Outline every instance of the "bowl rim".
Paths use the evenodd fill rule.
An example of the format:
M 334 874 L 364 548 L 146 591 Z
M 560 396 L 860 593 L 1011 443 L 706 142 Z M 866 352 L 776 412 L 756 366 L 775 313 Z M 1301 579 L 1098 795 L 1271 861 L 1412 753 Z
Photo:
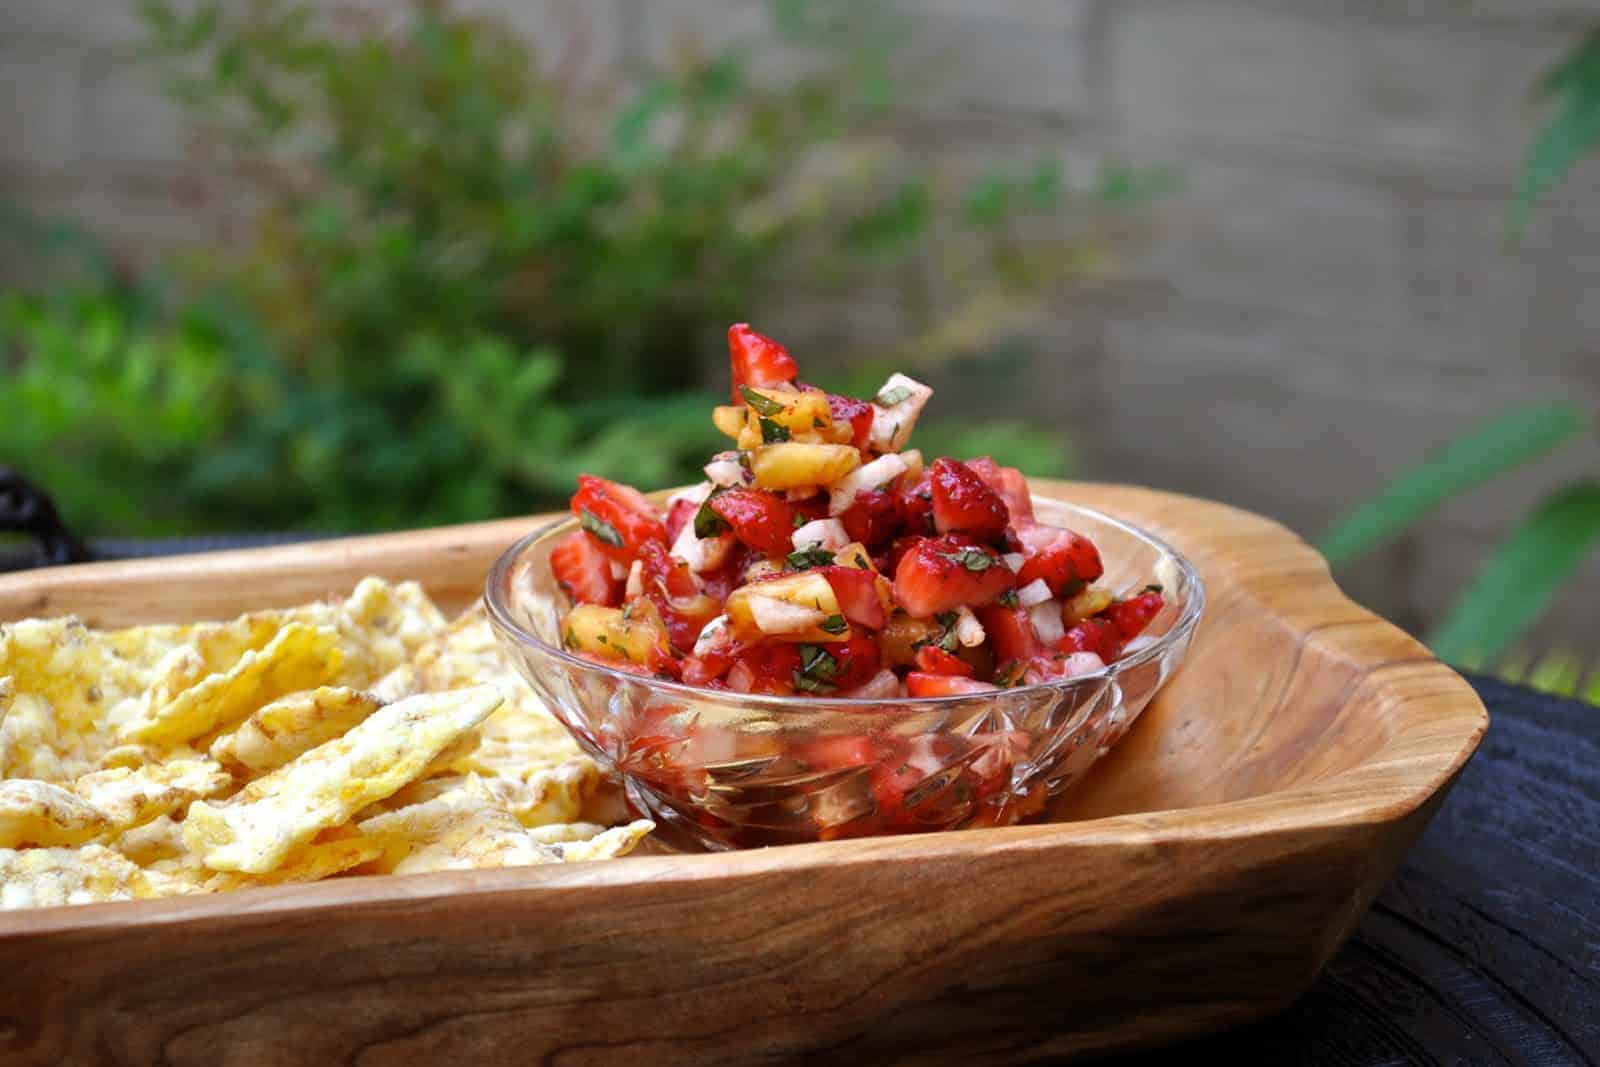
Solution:
M 568 526 L 576 527 L 578 520 L 569 513 L 545 523 L 521 537 L 498 556 L 485 577 L 483 599 L 489 617 L 496 630 L 578 669 L 696 699 L 718 698 L 788 711 L 893 709 L 1011 698 L 1048 691 L 1065 692 L 1115 680 L 1121 674 L 1156 660 L 1189 639 L 1203 617 L 1206 604 L 1206 587 L 1195 565 L 1171 543 L 1144 528 L 1098 509 L 1037 492 L 1030 487 L 1030 498 L 1064 507 L 1116 528 L 1167 555 L 1187 581 L 1191 594 L 1173 626 L 1148 644 L 1092 672 L 1034 684 L 944 696 L 872 698 L 762 694 L 716 690 L 606 666 L 578 656 L 545 641 L 514 620 L 499 591 L 510 586 L 510 571 L 525 550 L 536 542 Z M 684 489 L 661 489 L 644 495 L 661 498 Z

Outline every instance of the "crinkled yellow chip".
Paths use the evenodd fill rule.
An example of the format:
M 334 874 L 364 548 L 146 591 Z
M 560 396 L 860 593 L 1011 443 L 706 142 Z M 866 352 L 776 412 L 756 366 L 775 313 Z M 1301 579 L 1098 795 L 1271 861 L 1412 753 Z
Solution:
M 364 820 L 358 825 L 361 832 L 384 845 L 383 855 L 374 865 L 379 872 L 400 874 L 452 869 L 534 865 L 559 862 L 559 853 L 531 838 L 521 824 L 478 782 L 472 780 L 428 801 Z
M 203 884 L 208 891 L 230 891 L 239 889 L 316 881 L 337 875 L 379 858 L 384 852 L 384 847 L 376 840 L 360 834 L 309 843 L 292 853 L 281 866 L 265 874 L 253 875 L 231 872 L 213 873 Z
M 124 730 L 125 740 L 161 744 L 181 744 L 235 723 L 266 704 L 292 692 L 317 687 L 336 675 L 343 661 L 334 629 L 292 622 L 281 629 L 262 649 L 244 653 L 229 671 L 211 675 L 162 706 L 153 707 L 148 718 L 134 722 Z
M 258 774 L 276 769 L 303 753 L 343 734 L 382 706 L 382 702 L 371 694 L 347 687 L 323 687 L 283 696 L 255 712 L 233 732 L 219 737 L 210 748 L 211 757 L 230 770 L 241 775 Z
M 72 791 L 108 817 L 115 828 L 130 828 L 178 811 L 197 799 L 210 798 L 231 790 L 234 784 L 233 778 L 216 763 L 205 759 L 181 759 L 133 767 L 116 767 L 84 775 L 73 782 Z
M 111 820 L 104 813 L 69 790 L 47 782 L 25 779 L 0 780 L 0 848 L 71 846 L 86 842 L 112 828 Z
M 317 747 L 249 785 L 226 805 L 192 804 L 184 824 L 185 843 L 211 869 L 263 874 L 280 865 L 288 854 L 320 831 L 344 822 L 368 804 L 385 798 L 419 775 L 452 743 L 483 721 L 502 701 L 499 691 L 490 685 L 447 693 L 419 695 L 382 708 L 341 737 Z
M 620 857 L 632 851 L 644 837 L 654 829 L 654 823 L 649 820 L 636 820 L 625 825 L 608 829 L 592 837 L 568 842 L 554 843 L 549 846 L 560 854 L 563 863 L 585 862 Z
M 0 849 L 0 910 L 47 906 L 72 905 L 147 898 L 161 895 L 169 889 L 158 876 L 154 878 L 120 854 L 102 846 L 91 845 L 79 848 Z
M 491 780 L 489 787 L 524 826 L 530 827 L 579 821 L 587 801 L 600 786 L 601 778 L 598 768 L 592 760 L 580 756 L 556 767 L 535 770 L 524 778 L 502 775 Z
M 393 584 L 374 577 L 362 578 L 348 598 L 334 608 L 328 621 L 318 618 L 318 625 L 333 625 L 338 631 L 346 665 L 335 681 L 341 685 L 357 688 L 369 687 L 413 659 L 423 644 L 444 630 L 447 622 L 417 582 L 410 581 Z
M 126 829 L 108 843 L 111 847 L 141 867 L 146 867 L 165 861 L 178 860 L 188 856 L 183 842 L 181 824 L 169 815 L 160 815 L 149 822 Z

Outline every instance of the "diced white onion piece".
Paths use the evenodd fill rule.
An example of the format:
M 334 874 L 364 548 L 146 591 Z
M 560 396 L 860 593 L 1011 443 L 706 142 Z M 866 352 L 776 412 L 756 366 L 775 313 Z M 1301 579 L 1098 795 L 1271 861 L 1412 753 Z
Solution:
M 669 509 L 678 502 L 686 500 L 698 506 L 707 498 L 714 487 L 711 482 L 706 481 L 679 491 L 668 497 L 667 504 Z
M 735 640 L 729 618 L 725 613 L 711 619 L 705 624 L 697 638 L 694 647 L 694 654 L 702 656 L 734 644 Z
M 1046 582 L 1042 579 L 1036 579 L 1017 590 L 1017 599 L 1023 606 L 1031 608 L 1052 598 L 1052 593 Z
M 908 481 L 914 481 L 919 480 L 924 472 L 924 458 L 919 449 L 907 449 L 898 453 L 907 466 Z
M 1013 573 L 1019 572 L 1027 558 L 1021 553 L 1006 553 L 1000 558 Z
M 1066 656 L 1060 665 L 1060 669 L 1065 677 L 1074 677 L 1095 672 L 1107 666 L 1101 658 L 1096 653 L 1079 651 Z
M 815 520 L 795 529 L 792 535 L 792 544 L 797 551 L 814 546 L 820 546 L 832 552 L 837 552 L 851 543 L 851 538 L 837 518 Z
M 905 397 L 892 405 L 880 405 L 875 398 L 873 405 L 873 422 L 869 434 L 869 446 L 877 451 L 886 453 L 897 452 L 908 442 L 921 412 L 933 394 L 932 388 L 900 373 L 894 373 L 879 392 L 879 396 L 905 391 Z
M 975 647 L 982 644 L 986 637 L 984 628 L 969 607 L 962 605 L 957 610 L 957 618 L 953 628 L 958 643 L 965 647 Z
M 759 558 L 750 563 L 746 568 L 743 575 L 743 584 L 748 584 L 770 574 L 775 574 L 784 570 L 781 562 L 765 558 Z
M 892 481 L 906 471 L 905 461 L 898 455 L 887 454 L 859 467 L 836 482 L 830 488 L 829 510 L 831 515 L 837 516 L 849 508 L 858 493 L 875 489 Z
M 1053 645 L 1065 635 L 1065 628 L 1062 620 L 1060 602 L 1053 600 L 1048 600 L 1030 607 L 1029 613 L 1036 632 L 1041 641 L 1048 645 Z
M 748 473 L 738 458 L 738 453 L 720 453 L 704 467 L 704 471 L 711 484 L 720 487 L 742 486 L 746 484 Z
M 1018 537 L 1030 555 L 1038 553 L 1069 532 L 1061 528 L 1047 524 L 1025 523 L 1015 529 Z
M 685 525 L 670 551 L 673 556 L 682 561 L 695 573 L 705 573 L 718 568 L 725 562 L 734 545 L 735 541 L 731 533 L 726 532 L 704 539 L 697 537 L 692 522 Z
M 752 617 L 758 629 L 767 634 L 784 634 L 805 630 L 824 622 L 826 617 L 821 611 L 790 603 L 766 596 L 754 595 L 747 598 Z
M 613 559 L 608 561 L 611 574 L 613 578 L 620 581 L 626 579 L 629 573 L 628 568 L 623 564 Z
M 625 597 L 629 599 L 642 596 L 644 592 L 642 574 L 642 560 L 635 559 L 632 563 L 628 573 L 625 590 Z
M 865 683 L 853 690 L 841 692 L 839 696 L 857 699 L 894 699 L 900 695 L 900 683 L 898 677 L 892 671 L 885 669 L 880 671 Z

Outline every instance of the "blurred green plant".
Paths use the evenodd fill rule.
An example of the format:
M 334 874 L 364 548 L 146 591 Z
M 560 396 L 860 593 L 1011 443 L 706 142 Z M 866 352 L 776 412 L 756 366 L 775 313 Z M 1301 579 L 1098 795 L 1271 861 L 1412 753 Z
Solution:
M 1536 504 L 1481 566 L 1471 583 L 1424 640 L 1440 658 L 1474 670 L 1491 666 L 1508 653 L 1539 619 L 1564 584 L 1600 544 L 1600 480 L 1582 479 L 1552 490 Z M 1496 479 L 1519 474 L 1532 463 L 1591 434 L 1594 425 L 1587 411 L 1567 403 L 1531 406 L 1483 422 L 1393 478 L 1382 492 L 1348 512 L 1321 537 L 1317 546 L 1336 568 L 1394 541 L 1447 502 Z
M 1569 579 L 1600 545 L 1600 480 L 1582 479 L 1548 491 L 1506 536 L 1426 640 L 1438 657 L 1470 669 L 1489 669 L 1510 680 L 1600 704 L 1600 661 L 1585 667 L 1585 655 L 1563 647 L 1532 655 L 1519 645 Z M 1396 539 L 1447 502 L 1496 479 L 1517 476 L 1549 454 L 1589 437 L 1594 427 L 1589 411 L 1557 402 L 1518 409 L 1483 422 L 1397 476 L 1379 494 L 1349 511 L 1323 535 L 1318 545 L 1334 567 L 1348 563 Z M 1553 112 L 1528 146 L 1519 186 L 1507 212 L 1507 232 L 1515 239 L 1523 235 L 1540 200 L 1560 183 L 1580 160 L 1600 147 L 1600 29 L 1588 31 L 1536 85 L 1536 96 L 1552 104 Z

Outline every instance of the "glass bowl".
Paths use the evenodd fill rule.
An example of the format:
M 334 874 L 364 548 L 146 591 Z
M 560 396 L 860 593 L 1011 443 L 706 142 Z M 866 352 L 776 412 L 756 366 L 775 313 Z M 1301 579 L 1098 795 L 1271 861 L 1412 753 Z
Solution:
M 1095 541 L 1106 568 L 1101 583 L 1120 595 L 1155 581 L 1162 586 L 1167 604 L 1122 658 L 1095 672 L 1042 684 L 938 698 L 870 699 L 760 695 L 704 689 L 610 668 L 564 651 L 559 619 L 571 605 L 550 571 L 548 554 L 558 539 L 578 526 L 572 517 L 554 522 L 519 540 L 496 561 L 486 581 L 486 604 L 493 626 L 520 673 L 587 752 L 618 775 L 637 814 L 656 821 L 658 841 L 681 850 L 721 850 L 857 837 L 1009 825 L 1037 814 L 1116 744 L 1183 659 L 1204 609 L 1204 586 L 1191 564 L 1164 541 L 1101 512 L 1035 496 L 1037 520 L 1074 529 Z

